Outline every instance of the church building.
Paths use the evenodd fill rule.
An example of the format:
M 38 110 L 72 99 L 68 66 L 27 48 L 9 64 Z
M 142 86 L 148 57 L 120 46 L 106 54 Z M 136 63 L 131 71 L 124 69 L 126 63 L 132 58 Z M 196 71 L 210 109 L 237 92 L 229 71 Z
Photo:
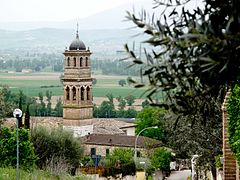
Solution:
M 84 119 L 91 119 L 93 115 L 92 90 L 91 64 L 90 57 L 91 53 L 89 49 L 86 49 L 85 45 L 79 38 L 78 30 L 76 31 L 76 37 L 65 51 L 63 54 L 65 55 L 64 62 L 64 75 L 62 79 L 64 87 L 63 108 L 63 124 L 67 123 L 68 124 L 76 125 L 80 125 L 80 121 Z

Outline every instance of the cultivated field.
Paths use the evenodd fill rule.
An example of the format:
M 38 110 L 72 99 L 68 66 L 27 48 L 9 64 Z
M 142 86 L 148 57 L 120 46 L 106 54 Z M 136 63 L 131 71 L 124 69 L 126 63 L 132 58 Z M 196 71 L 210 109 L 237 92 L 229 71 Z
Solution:
M 60 73 L 0 73 L 0 85 L 2 86 L 6 85 L 10 87 L 11 91 L 17 93 L 21 90 L 28 96 L 38 96 L 38 92 L 42 92 L 44 95 L 47 90 L 52 91 L 53 96 L 63 96 L 63 89 L 62 85 L 60 81 Z M 136 89 L 132 87 L 127 85 L 123 87 L 118 86 L 118 81 L 122 79 L 127 79 L 127 76 L 111 76 L 99 75 L 95 75 L 92 77 L 97 79 L 97 84 L 93 88 L 93 97 L 106 97 L 106 94 L 112 93 L 114 97 L 120 96 L 125 97 L 131 94 L 135 96 L 136 98 L 140 98 L 143 93 L 144 93 L 145 89 Z

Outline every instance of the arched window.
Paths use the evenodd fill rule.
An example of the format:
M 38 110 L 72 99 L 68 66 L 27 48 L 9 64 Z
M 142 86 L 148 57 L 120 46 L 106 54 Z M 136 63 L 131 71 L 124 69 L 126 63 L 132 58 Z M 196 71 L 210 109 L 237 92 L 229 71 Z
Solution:
M 90 100 L 91 96 L 90 98 L 91 95 L 90 92 L 90 88 L 88 86 L 87 89 L 87 100 Z
M 68 56 L 67 61 L 67 66 L 70 66 L 70 58 Z
M 74 62 L 74 67 L 76 67 L 76 57 L 73 58 Z
M 88 66 L 88 57 L 86 57 L 86 66 Z
M 72 88 L 73 96 L 73 100 L 76 100 L 76 88 L 74 87 Z
M 84 98 L 84 87 L 81 87 L 81 99 L 83 102 Z
M 70 89 L 67 85 L 66 92 L 66 100 L 70 100 Z
M 80 67 L 84 66 L 83 65 L 83 58 L 81 56 L 80 61 Z

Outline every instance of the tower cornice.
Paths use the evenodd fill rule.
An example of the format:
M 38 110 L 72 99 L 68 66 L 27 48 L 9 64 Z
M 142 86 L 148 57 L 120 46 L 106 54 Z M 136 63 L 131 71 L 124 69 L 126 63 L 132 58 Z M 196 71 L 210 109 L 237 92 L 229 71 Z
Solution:
M 93 53 L 88 50 L 65 50 L 65 52 L 63 54 L 66 56 L 70 56 L 85 55 L 90 55 Z

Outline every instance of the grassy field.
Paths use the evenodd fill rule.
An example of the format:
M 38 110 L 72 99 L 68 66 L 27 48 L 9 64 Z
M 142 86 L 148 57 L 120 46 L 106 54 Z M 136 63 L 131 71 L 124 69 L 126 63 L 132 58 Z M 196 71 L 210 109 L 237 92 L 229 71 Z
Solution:
M 25 180 L 91 180 L 85 176 L 75 176 L 73 177 L 69 175 L 65 175 L 57 176 L 52 175 L 49 173 L 45 171 L 39 170 L 35 170 L 31 172 L 27 172 L 22 170 L 20 170 L 20 178 L 18 179 Z M 16 169 L 6 168 L 0 168 L 0 180 L 12 180 L 16 179 Z
M 10 87 L 11 91 L 16 93 L 22 90 L 26 95 L 31 96 L 38 96 L 38 93 L 41 92 L 45 93 L 48 90 L 53 92 L 53 96 L 59 96 L 63 95 L 63 88 L 59 78 L 61 74 L 57 73 L 0 73 L 0 86 L 6 85 Z M 127 85 L 123 87 L 119 86 L 118 82 L 121 78 L 126 80 L 127 76 L 108 76 L 96 75 L 93 77 L 97 79 L 97 84 L 93 88 L 93 97 L 105 97 L 107 93 L 111 93 L 115 96 L 121 96 L 125 97 L 131 94 L 138 98 L 139 98 L 142 93 L 146 90 L 142 89 L 136 89 L 132 87 Z

